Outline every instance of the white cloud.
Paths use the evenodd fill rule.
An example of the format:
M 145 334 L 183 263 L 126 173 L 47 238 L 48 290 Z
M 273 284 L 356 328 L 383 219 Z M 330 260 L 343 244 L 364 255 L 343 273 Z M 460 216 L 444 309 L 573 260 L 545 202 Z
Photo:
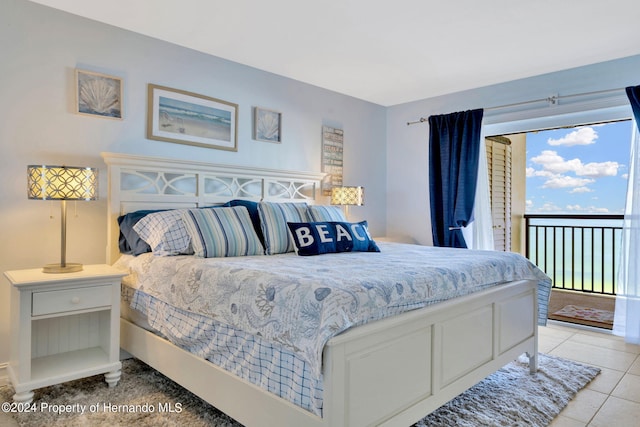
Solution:
M 553 172 L 544 170 L 535 170 L 534 168 L 528 167 L 530 168 L 526 168 L 526 177 L 551 177 L 555 175 Z
M 549 212 L 557 212 L 561 209 L 558 206 L 551 202 L 548 202 L 544 204 L 540 210 L 540 211 Z
M 563 175 L 558 175 L 548 179 L 543 185 L 543 188 L 554 188 L 552 189 L 564 188 L 583 187 L 596 181 L 593 179 L 572 177 Z
M 591 127 L 583 127 L 585 128 L 580 128 L 569 133 L 563 137 L 559 139 L 555 139 L 549 138 L 547 143 L 552 146 L 562 146 L 587 145 L 594 144 L 598 136 L 597 132 Z
M 570 193 L 584 193 L 591 192 L 594 190 L 587 188 L 589 187 L 578 187 L 571 190 Z
M 527 199 L 527 212 L 548 212 L 552 213 L 565 212 L 593 213 L 608 213 L 610 212 L 608 208 L 604 208 L 593 206 L 582 206 L 578 204 L 571 205 L 567 205 L 563 208 L 561 208 L 552 202 L 546 202 L 542 207 L 535 209 L 531 209 L 534 203 Z
M 561 210 L 558 206 L 553 203 L 549 202 L 547 202 L 540 208 L 536 211 L 543 212 L 557 212 Z
M 576 174 L 582 176 L 600 177 L 607 176 L 616 176 L 620 166 L 621 165 L 614 161 L 607 161 L 598 163 L 594 162 L 585 164 L 580 168 L 576 170 Z
M 578 159 L 575 159 L 567 161 L 555 151 L 551 150 L 543 150 L 540 155 L 530 158 L 533 162 L 542 166 L 544 170 L 557 174 L 565 173 L 570 171 L 574 171 L 582 166 L 582 162 Z
M 628 180 L 629 176 L 629 175 L 630 174 L 626 173 L 622 175 L 621 174 L 621 178 L 627 180 Z
M 594 213 L 608 213 L 610 209 L 606 208 L 600 208 L 593 206 L 586 207 L 582 207 L 582 206 L 577 204 L 575 205 L 567 205 L 565 209 L 569 211 L 575 212 Z
M 557 154 L 557 151 L 551 150 L 543 150 L 538 156 L 530 158 L 534 163 L 539 164 L 544 166 L 551 165 L 564 162 L 564 160 L 561 156 Z
M 576 158 L 571 160 L 566 160 L 555 151 L 551 150 L 543 150 L 541 154 L 530 159 L 535 163 L 541 165 L 544 171 L 550 172 L 556 174 L 560 174 L 572 172 L 579 176 L 587 176 L 597 178 L 607 176 L 616 176 L 621 165 L 614 161 L 583 163 L 580 159 Z M 540 171 L 532 170 L 531 172 L 527 169 L 527 176 L 543 176 Z

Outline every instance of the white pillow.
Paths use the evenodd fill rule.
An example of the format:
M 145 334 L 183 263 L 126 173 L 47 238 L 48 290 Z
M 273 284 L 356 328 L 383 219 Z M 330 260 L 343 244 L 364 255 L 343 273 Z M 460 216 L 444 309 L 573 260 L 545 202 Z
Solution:
M 193 253 L 190 236 L 183 222 L 182 214 L 186 209 L 176 209 L 152 213 L 139 220 L 133 227 L 142 239 L 148 243 L 151 248 L 154 255 L 167 256 Z

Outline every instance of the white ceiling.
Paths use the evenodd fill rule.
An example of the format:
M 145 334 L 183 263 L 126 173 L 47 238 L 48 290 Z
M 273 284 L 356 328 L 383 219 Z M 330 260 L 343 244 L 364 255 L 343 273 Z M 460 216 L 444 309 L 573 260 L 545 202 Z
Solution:
M 440 0 L 217 0 L 31 0 L 35 2 L 321 87 L 385 106 L 393 105 L 545 73 L 633 55 L 640 54 L 640 0 Z

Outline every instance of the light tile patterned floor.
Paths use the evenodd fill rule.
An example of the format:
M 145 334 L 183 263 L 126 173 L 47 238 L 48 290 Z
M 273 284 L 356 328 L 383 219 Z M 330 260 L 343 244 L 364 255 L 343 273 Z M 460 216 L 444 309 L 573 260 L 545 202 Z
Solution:
M 593 328 L 576 328 L 560 322 L 550 322 L 548 326 L 540 328 L 539 351 L 545 353 L 600 367 L 603 371 L 590 384 L 577 395 L 554 421 L 550 427 L 633 427 L 640 426 L 640 346 L 627 344 L 620 338 Z M 12 427 L 17 425 L 8 415 L 0 413 L 0 427 Z
M 540 327 L 539 351 L 545 353 L 600 367 L 602 371 L 589 385 L 578 394 L 552 423 L 550 427 L 633 427 L 640 426 L 640 346 L 625 343 L 623 339 L 593 328 L 576 329 L 560 322 L 549 322 L 548 327 Z

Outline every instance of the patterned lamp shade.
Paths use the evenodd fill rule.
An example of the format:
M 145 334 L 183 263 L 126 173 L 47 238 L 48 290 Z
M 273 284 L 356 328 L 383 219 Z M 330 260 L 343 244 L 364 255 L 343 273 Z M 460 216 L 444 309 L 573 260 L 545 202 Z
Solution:
M 364 205 L 364 187 L 358 186 L 348 186 L 346 187 L 336 187 L 332 188 L 331 197 L 331 205 L 351 205 L 360 206 Z
M 96 200 L 98 197 L 98 170 L 94 168 L 82 167 L 52 166 L 42 165 L 28 165 L 28 199 L 51 200 Z
M 66 200 L 72 200 L 76 201 L 81 200 L 89 201 L 98 199 L 98 169 L 83 167 L 50 166 L 42 165 L 29 165 L 27 169 L 28 175 L 28 198 L 38 200 L 59 200 L 61 204 L 61 252 L 60 263 L 48 264 L 43 267 L 43 273 L 70 273 L 83 270 L 82 263 L 66 263 Z

